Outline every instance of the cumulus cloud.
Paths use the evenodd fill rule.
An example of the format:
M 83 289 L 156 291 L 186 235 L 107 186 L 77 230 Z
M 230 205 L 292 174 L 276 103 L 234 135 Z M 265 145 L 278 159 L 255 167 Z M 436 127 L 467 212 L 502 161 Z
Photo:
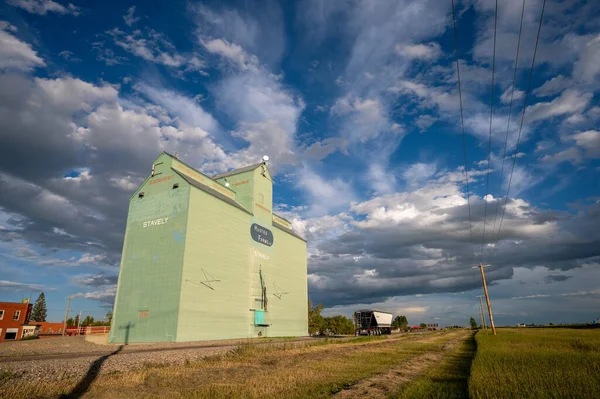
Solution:
M 459 184 L 441 176 L 416 190 L 380 196 L 370 200 L 353 204 L 340 220 L 343 226 L 334 228 L 338 234 L 332 235 L 325 229 L 316 230 L 311 236 L 314 247 L 309 258 L 311 297 L 326 304 L 377 303 L 396 296 L 464 291 L 480 287 L 480 279 L 471 269 L 469 222 L 466 199 Z M 520 199 L 509 199 L 499 241 L 492 246 L 485 246 L 483 254 L 487 257 L 494 255 L 494 268 L 489 272 L 488 283 L 512 278 L 514 265 L 534 267 L 541 263 L 550 268 L 573 269 L 581 266 L 581 262 L 599 255 L 594 247 L 600 241 L 600 237 L 593 229 L 599 204 L 593 204 L 575 214 L 558 215 L 539 209 Z M 475 256 L 479 256 L 484 212 L 484 200 L 473 195 L 471 202 Z M 313 223 L 318 226 L 318 219 L 307 219 L 304 228 L 309 232 Z M 489 228 L 487 236 L 489 242 L 497 235 Z M 495 205 L 496 199 L 490 199 L 488 205 Z M 352 286 L 354 290 L 347 290 L 346 286 Z M 374 272 L 365 274 L 366 269 Z

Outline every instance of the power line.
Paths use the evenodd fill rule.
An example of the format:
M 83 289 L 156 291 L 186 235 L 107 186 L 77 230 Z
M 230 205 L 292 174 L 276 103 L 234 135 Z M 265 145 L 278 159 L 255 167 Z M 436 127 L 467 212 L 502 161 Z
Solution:
M 522 6 L 522 10 L 520 22 L 520 28 L 518 38 L 516 53 L 513 76 L 510 101 L 509 103 L 508 120 L 503 153 L 500 179 L 499 188 L 499 193 L 502 188 L 502 183 L 503 173 L 506 155 L 507 144 L 510 126 L 512 109 L 514 94 L 516 83 L 516 76 L 517 72 L 521 38 L 523 25 L 524 13 L 525 4 L 526 0 L 523 0 Z M 496 202 L 496 208 L 492 232 L 492 240 L 495 230 L 495 225 L 496 225 L 499 208 L 500 201 L 498 199 Z
M 505 199 L 502 213 L 500 221 L 497 239 L 499 238 L 503 220 L 504 218 L 506 206 L 515 165 L 517 157 L 518 150 L 527 104 L 530 89 L 535 62 L 536 55 L 539 41 L 546 1 L 544 0 L 543 3 L 541 13 L 533 56 L 528 82 L 520 124 L 513 162 Z
M 495 89 L 495 65 L 496 43 L 497 24 L 498 6 L 498 0 L 496 0 L 495 5 L 494 34 L 493 48 L 492 71 L 492 82 L 491 91 L 490 108 L 489 129 L 488 152 L 487 172 L 486 181 L 486 194 L 484 198 L 484 216 L 482 240 L 481 249 L 481 258 L 483 258 L 483 254 L 485 241 L 485 236 L 487 213 L 487 198 L 489 191 L 490 160 L 491 152 L 492 125 L 493 117 L 494 87 Z
M 462 139 L 464 158 L 464 168 L 466 184 L 467 197 L 469 221 L 469 230 L 470 246 L 471 260 L 473 257 L 472 223 L 471 217 L 469 184 L 468 175 L 466 142 L 464 124 L 463 110 L 462 95 L 460 79 L 459 57 L 458 50 L 458 44 L 456 24 L 454 0 L 452 0 L 452 13 L 454 32 L 454 39 L 456 58 L 457 73 L 459 97 L 461 121 Z

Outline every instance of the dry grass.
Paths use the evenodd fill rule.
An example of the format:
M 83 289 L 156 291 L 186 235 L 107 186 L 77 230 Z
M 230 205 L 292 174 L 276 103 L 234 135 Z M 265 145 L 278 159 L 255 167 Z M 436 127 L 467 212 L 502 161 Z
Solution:
M 410 358 L 439 348 L 446 341 L 455 337 L 457 333 L 436 333 L 420 336 L 405 336 L 397 338 L 359 338 L 344 342 L 324 343 L 301 347 L 291 344 L 275 346 L 259 346 L 243 342 L 231 353 L 179 366 L 149 365 L 141 370 L 100 376 L 93 383 L 86 396 L 92 398 L 108 397 L 115 398 L 147 397 L 194 398 L 306 398 L 328 397 L 360 380 L 395 367 Z M 0 384 L 0 397 L 21 398 L 55 397 L 71 391 L 77 380 L 30 382 L 11 379 Z
M 487 331 L 480 332 L 476 335 L 477 347 L 477 354 L 473 362 L 469 384 L 470 397 L 476 398 L 600 398 L 600 330 L 550 329 L 522 329 L 500 329 L 496 338 Z

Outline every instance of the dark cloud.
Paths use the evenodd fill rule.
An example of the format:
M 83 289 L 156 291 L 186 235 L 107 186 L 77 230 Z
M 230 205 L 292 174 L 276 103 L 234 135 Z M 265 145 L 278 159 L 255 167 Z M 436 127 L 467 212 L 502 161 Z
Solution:
M 488 216 L 485 246 L 481 246 L 484 201 L 472 197 L 473 249 L 475 255 L 471 257 L 470 248 L 468 208 L 458 198 L 448 199 L 456 188 L 453 184 L 436 185 L 431 185 L 412 193 L 400 193 L 354 205 L 354 218 L 340 234 L 329 236 L 323 231 L 308 236 L 317 248 L 309 258 L 310 290 L 311 298 L 328 306 L 344 304 L 381 302 L 393 297 L 419 294 L 454 293 L 481 287 L 480 275 L 472 266 L 478 262 L 491 263 L 492 267 L 485 271 L 489 286 L 513 277 L 514 267 L 534 268 L 543 265 L 552 270 L 571 270 L 598 259 L 600 255 L 600 232 L 595 228 L 600 222 L 600 202 L 584 205 L 574 213 L 541 210 L 522 200 L 512 200 L 508 202 L 499 242 L 495 242 L 496 231 L 492 232 L 494 219 Z M 546 282 L 566 281 L 570 277 L 551 273 L 545 278 Z M 435 196 L 442 188 L 447 194 L 447 198 Z M 487 209 L 495 209 L 495 201 Z
M 110 285 L 116 285 L 118 279 L 118 275 L 111 275 L 97 274 L 95 275 L 90 275 L 80 276 L 76 277 L 75 282 L 79 284 L 89 286 L 96 287 Z
M 559 282 L 567 280 L 573 278 L 573 276 L 563 275 L 549 275 L 544 278 L 544 281 L 549 284 L 555 282 Z

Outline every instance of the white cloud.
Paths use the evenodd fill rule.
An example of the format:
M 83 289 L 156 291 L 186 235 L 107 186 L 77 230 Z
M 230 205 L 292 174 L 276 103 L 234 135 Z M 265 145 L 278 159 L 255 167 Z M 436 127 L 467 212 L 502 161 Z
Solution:
M 116 295 L 116 286 L 103 290 L 90 292 L 80 293 L 75 294 L 70 296 L 72 298 L 83 298 L 95 300 L 105 303 L 113 303 Z
M 429 163 L 416 163 L 407 168 L 402 174 L 403 177 L 407 182 L 410 186 L 416 186 L 425 182 L 436 173 L 437 167 L 435 163 L 427 164 Z
M 219 123 L 215 120 L 213 116 L 202 108 L 197 102 L 174 91 L 160 87 L 156 87 L 148 84 L 142 83 L 134 87 L 146 95 L 152 102 L 161 106 L 168 111 L 171 116 L 179 118 L 182 121 L 191 126 L 200 128 L 211 134 L 216 134 L 220 129 Z
M 23 283 L 5 280 L 0 280 L 0 291 L 15 291 L 20 292 L 24 291 L 29 292 L 33 291 L 35 292 L 50 289 L 43 285 Z
M 587 156 L 595 158 L 600 158 L 600 131 L 590 130 L 584 132 L 578 133 L 573 136 L 573 138 L 578 146 L 582 148 L 585 152 Z
M 383 132 L 389 132 L 398 131 L 398 133 L 403 133 L 402 129 L 397 125 L 397 127 L 389 120 L 386 109 L 378 99 L 374 98 L 362 98 L 350 95 L 339 98 L 330 110 L 331 115 L 342 117 L 345 121 L 344 126 L 344 135 L 354 142 L 365 142 L 377 137 Z
M 3 21 L 0 21 L 0 49 L 0 70 L 7 70 L 30 71 L 37 67 L 45 66 L 45 62 L 41 59 L 28 43 L 23 42 L 8 32 L 17 32 L 15 27 Z
M 441 48 L 439 44 L 435 42 L 431 42 L 426 44 L 400 45 L 401 44 L 396 45 L 396 52 L 401 55 L 402 55 L 411 59 L 434 60 L 440 57 L 442 53 Z
M 569 78 L 568 78 L 560 74 L 547 81 L 541 86 L 533 90 L 532 93 L 538 97 L 551 96 L 559 93 L 570 86 L 572 83 Z
M 430 115 L 421 115 L 416 119 L 416 124 L 420 129 L 422 131 L 426 130 L 434 124 L 437 120 L 437 118 Z
M 306 168 L 301 175 L 297 185 L 304 190 L 308 195 L 311 206 L 311 213 L 314 215 L 322 215 L 326 214 L 331 210 L 347 205 L 355 196 L 350 184 L 340 179 L 327 180 Z
M 217 54 L 227 59 L 242 70 L 256 70 L 258 66 L 258 60 L 256 56 L 247 54 L 242 48 L 242 47 L 234 43 L 231 43 L 223 39 L 206 40 L 200 39 L 203 46 L 211 53 Z
M 127 33 L 117 28 L 115 28 L 107 32 L 113 39 L 116 45 L 137 56 L 148 61 L 174 68 L 182 68 L 186 71 L 197 71 L 204 75 L 205 62 L 195 54 L 183 54 L 176 52 L 175 46 L 165 38 L 163 34 L 157 32 L 149 28 L 143 32 L 138 29 L 130 33 Z
M 127 13 L 123 16 L 124 22 L 125 20 L 126 25 L 131 26 L 133 25 L 141 19 L 140 17 L 135 17 L 134 15 L 136 7 L 137 6 L 132 6 L 128 8 Z
M 7 0 L 8 4 L 24 9 L 31 13 L 41 15 L 46 15 L 47 13 L 54 12 L 60 14 L 71 14 L 77 17 L 80 13 L 80 8 L 69 3 L 66 7 L 58 3 L 51 0 Z
M 590 39 L 582 48 L 581 52 L 579 54 L 579 58 L 574 64 L 572 76 L 579 81 L 583 83 L 593 83 L 600 72 L 600 33 L 598 33 Z
M 526 113 L 526 117 L 529 122 L 541 120 L 563 115 L 583 112 L 590 102 L 593 96 L 593 93 L 582 93 L 576 90 L 568 89 L 561 93 L 561 95 L 550 102 L 540 102 L 528 107 Z
M 77 63 L 83 61 L 79 58 L 75 57 L 73 57 L 73 52 L 65 50 L 63 51 L 61 51 L 58 55 L 63 58 L 67 61 Z
M 544 155 L 541 159 L 541 161 L 551 163 L 571 162 L 576 165 L 582 162 L 582 154 L 576 147 L 572 147 L 554 154 L 550 154 Z
M 141 183 L 140 179 L 136 178 L 132 176 L 126 176 L 118 178 L 114 177 L 110 179 L 111 185 L 112 185 L 121 189 L 128 192 L 133 192 Z
M 509 104 L 511 99 L 511 88 L 508 88 L 501 96 L 500 98 L 501 102 L 505 104 Z M 524 92 L 520 90 L 516 89 L 515 89 L 512 95 L 513 102 L 520 99 L 524 97 Z

